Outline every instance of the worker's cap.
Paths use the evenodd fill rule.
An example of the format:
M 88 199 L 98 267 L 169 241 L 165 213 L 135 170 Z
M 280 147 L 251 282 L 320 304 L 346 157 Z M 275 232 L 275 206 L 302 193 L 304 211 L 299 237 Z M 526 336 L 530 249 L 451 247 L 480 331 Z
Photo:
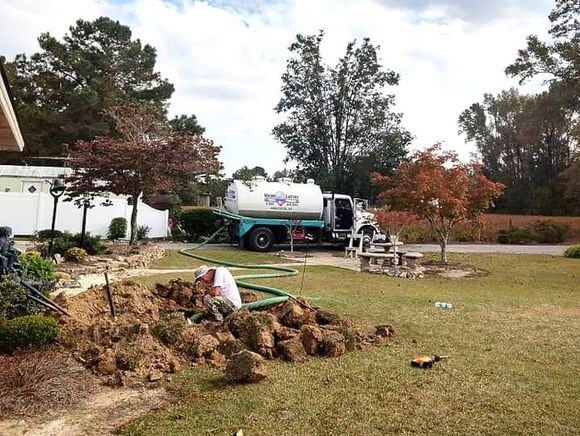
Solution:
M 195 273 L 195 280 L 196 282 L 210 271 L 216 269 L 213 267 L 209 267 L 205 265 L 202 265 L 196 269 L 194 275 Z

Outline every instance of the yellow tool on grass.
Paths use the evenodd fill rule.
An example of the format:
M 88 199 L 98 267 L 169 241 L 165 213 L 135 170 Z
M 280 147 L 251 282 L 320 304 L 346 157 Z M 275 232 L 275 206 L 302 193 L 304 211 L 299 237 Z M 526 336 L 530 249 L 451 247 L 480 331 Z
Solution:
M 414 358 L 411 362 L 411 366 L 427 369 L 432 367 L 434 363 L 439 361 L 442 359 L 450 357 L 450 355 L 442 355 L 444 356 L 436 355 L 430 356 L 419 356 Z

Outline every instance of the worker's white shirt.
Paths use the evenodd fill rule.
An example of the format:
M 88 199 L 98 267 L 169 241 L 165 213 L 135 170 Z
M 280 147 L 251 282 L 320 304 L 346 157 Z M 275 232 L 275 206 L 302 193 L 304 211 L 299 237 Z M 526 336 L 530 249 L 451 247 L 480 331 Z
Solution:
M 227 268 L 223 267 L 216 267 L 213 285 L 214 287 L 218 286 L 221 287 L 221 294 L 232 302 L 236 308 L 241 308 L 242 303 L 239 291 L 234 279 L 232 275 Z

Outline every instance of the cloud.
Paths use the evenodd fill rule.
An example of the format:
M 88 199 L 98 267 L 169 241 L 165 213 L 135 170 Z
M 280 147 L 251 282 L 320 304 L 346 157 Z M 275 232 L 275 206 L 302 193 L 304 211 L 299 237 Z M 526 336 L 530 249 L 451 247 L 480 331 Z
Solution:
M 542 14 L 546 12 L 546 7 L 552 7 L 554 3 L 544 0 L 488 0 L 484 1 L 474 0 L 374 0 L 379 4 L 387 8 L 394 8 L 418 12 L 421 19 L 430 19 L 435 21 L 449 17 L 461 18 L 471 23 L 475 23 L 480 24 L 503 20 L 507 16 L 525 15 L 534 14 Z M 547 22 L 547 14 L 545 14 L 546 20 Z
M 289 53 L 288 48 L 297 33 L 312 34 L 324 29 L 323 55 L 328 64 L 335 64 L 350 40 L 370 37 L 373 43 L 381 46 L 380 57 L 384 66 L 401 74 L 400 86 L 387 90 L 397 96 L 397 111 L 404 113 L 403 124 L 417 137 L 412 146 L 419 149 L 441 140 L 466 159 L 473 150 L 457 133 L 457 117 L 471 103 L 481 100 L 484 92 L 496 93 L 517 84 L 515 80 L 506 78 L 503 71 L 524 45 L 527 34 L 544 34 L 548 27 L 547 16 L 554 3 L 549 0 L 491 0 L 486 2 L 451 0 L 356 0 L 286 0 L 241 2 L 232 0 L 195 1 L 191 0 L 136 0 L 117 2 L 110 0 L 65 0 L 50 2 L 0 0 L 3 4 L 0 26 L 3 30 L 0 52 L 10 57 L 19 52 L 33 53 L 38 50 L 35 40 L 42 31 L 49 31 L 60 38 L 78 18 L 93 19 L 101 15 L 107 15 L 130 26 L 136 38 L 157 48 L 157 69 L 175 85 L 176 90 L 171 100 L 170 114 L 196 114 L 207 135 L 223 147 L 221 156 L 228 174 L 243 166 L 262 166 L 270 173 L 283 168 L 284 150 L 270 135 L 271 129 L 282 119 L 272 110 L 280 97 L 281 79 Z

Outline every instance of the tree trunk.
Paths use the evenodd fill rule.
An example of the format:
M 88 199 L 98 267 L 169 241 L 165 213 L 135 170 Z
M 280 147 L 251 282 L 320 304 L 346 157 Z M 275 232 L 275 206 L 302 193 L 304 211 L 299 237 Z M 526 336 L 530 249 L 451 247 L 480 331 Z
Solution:
M 131 225 L 129 245 L 134 245 L 137 241 L 137 232 L 138 228 L 137 223 L 137 219 L 138 205 L 139 195 L 135 196 L 132 196 L 133 207 L 131 215 Z
M 441 252 L 441 261 L 445 263 L 449 262 L 448 261 L 447 254 L 447 240 L 446 238 L 442 238 L 440 242 Z
M 86 248 L 84 247 L 86 232 L 87 212 L 88 212 L 89 204 L 85 201 L 83 204 L 83 209 L 82 224 L 80 240 L 79 244 L 81 248 Z

